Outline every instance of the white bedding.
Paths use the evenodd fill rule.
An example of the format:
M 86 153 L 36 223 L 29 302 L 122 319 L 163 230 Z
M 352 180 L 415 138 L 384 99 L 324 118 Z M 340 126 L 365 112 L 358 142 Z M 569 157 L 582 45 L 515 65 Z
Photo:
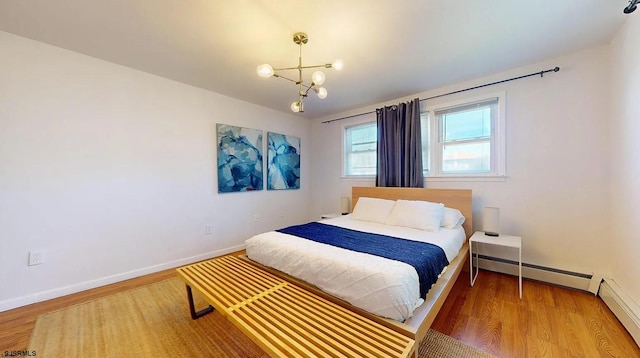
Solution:
M 327 292 L 371 313 L 401 321 L 411 317 L 413 311 L 425 301 L 420 297 L 418 275 L 414 268 L 409 264 L 372 255 L 352 251 L 273 231 L 256 235 L 246 241 L 246 251 L 249 258 L 267 266 L 274 268 L 312 284 Z M 464 243 L 466 238 L 463 228 L 459 227 L 452 229 L 440 228 L 440 232 L 432 232 L 356 220 L 352 220 L 349 214 L 341 217 L 320 221 L 323 224 L 431 243 L 440 246 L 451 263 Z

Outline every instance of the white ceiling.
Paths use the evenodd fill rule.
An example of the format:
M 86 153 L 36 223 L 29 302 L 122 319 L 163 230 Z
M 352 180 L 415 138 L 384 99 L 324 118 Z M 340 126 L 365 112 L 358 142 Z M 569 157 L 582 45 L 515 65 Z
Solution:
M 346 64 L 342 72 L 326 69 L 328 97 L 320 101 L 313 93 L 306 99 L 304 118 L 315 118 L 398 98 L 457 82 L 513 68 L 607 42 L 628 16 L 622 12 L 628 0 L 544 0 L 526 1 L 504 0 L 463 1 L 445 0 L 316 0 L 1 0 L 0 5 L 0 30 L 26 37 L 288 113 L 290 103 L 296 99 L 297 87 L 282 79 L 257 77 L 256 66 L 267 62 L 276 67 L 297 66 L 298 48 L 292 41 L 293 32 L 303 31 L 309 35 L 309 43 L 303 47 L 303 65 L 323 64 L 340 57 Z M 312 70 L 303 73 L 309 79 Z

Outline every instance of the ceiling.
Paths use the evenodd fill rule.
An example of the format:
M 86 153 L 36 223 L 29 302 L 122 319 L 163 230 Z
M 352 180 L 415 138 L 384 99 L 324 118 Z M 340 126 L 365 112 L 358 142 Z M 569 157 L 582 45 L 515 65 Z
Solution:
M 466 1 L 438 0 L 315 0 L 27 0 L 1 0 L 0 5 L 0 30 L 60 47 L 291 114 L 290 105 L 297 97 L 297 86 L 282 79 L 257 77 L 256 66 L 265 62 L 277 67 L 297 66 L 299 47 L 292 42 L 292 34 L 301 30 L 309 35 L 309 43 L 302 48 L 303 65 L 324 64 L 339 58 L 344 61 L 344 71 L 325 70 L 328 97 L 321 101 L 312 92 L 305 102 L 305 112 L 297 115 L 307 118 L 317 118 L 414 94 L 458 82 L 525 65 L 607 42 L 628 16 L 622 12 L 628 0 L 547 0 L 525 1 L 501 0 Z M 303 72 L 307 80 L 313 70 Z

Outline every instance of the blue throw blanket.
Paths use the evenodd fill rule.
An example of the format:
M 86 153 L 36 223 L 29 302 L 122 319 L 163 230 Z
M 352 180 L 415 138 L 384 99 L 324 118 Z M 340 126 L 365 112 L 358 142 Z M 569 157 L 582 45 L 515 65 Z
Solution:
M 288 227 L 276 231 L 288 234 L 354 251 L 371 254 L 406 263 L 414 267 L 418 273 L 420 286 L 420 295 L 424 299 L 428 291 L 438 278 L 438 276 L 449 263 L 442 248 L 432 244 L 353 230 L 315 222 Z

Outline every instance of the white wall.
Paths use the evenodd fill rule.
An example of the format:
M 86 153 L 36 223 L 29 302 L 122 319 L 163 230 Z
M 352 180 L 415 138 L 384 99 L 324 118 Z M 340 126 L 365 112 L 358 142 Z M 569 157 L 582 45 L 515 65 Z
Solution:
M 427 180 L 426 188 L 469 188 L 473 190 L 474 228 L 480 228 L 482 206 L 500 206 L 503 233 L 523 236 L 523 260 L 528 263 L 583 273 L 599 272 L 605 267 L 603 255 L 609 245 L 606 228 L 608 196 L 608 166 L 609 154 L 607 113 L 609 100 L 607 87 L 608 47 L 604 46 L 517 69 L 368 107 L 314 121 L 312 128 L 312 174 L 314 178 L 312 198 L 312 215 L 337 211 L 340 196 L 349 195 L 351 185 L 373 185 L 373 181 L 341 180 L 341 146 L 343 126 L 364 120 L 361 116 L 325 124 L 321 121 L 353 114 L 367 112 L 382 106 L 419 97 L 424 98 L 473 86 L 552 68 L 559 65 L 561 72 L 546 74 L 542 79 L 538 76 L 432 100 L 428 104 L 443 103 L 500 91 L 506 91 L 507 180 L 500 182 L 436 182 Z M 512 253 L 492 251 L 492 255 L 513 258 Z
M 640 124 L 640 43 L 637 38 L 640 33 L 640 18 L 638 14 L 629 15 L 625 24 L 614 37 L 611 46 L 612 95 L 611 114 L 604 120 L 611 126 L 611 154 L 609 159 L 611 174 L 611 196 L 610 207 L 612 220 L 611 233 L 605 238 L 611 249 L 610 261 L 611 267 L 611 276 L 631 297 L 635 302 L 637 307 L 640 307 L 640 235 L 635 227 L 640 221 L 640 211 L 638 207 L 640 199 Z
M 0 311 L 6 309 L 147 273 L 242 248 L 244 240 L 255 233 L 307 220 L 310 215 L 306 204 L 310 199 L 310 124 L 306 120 L 65 50 L 0 32 L 0 200 Z M 300 190 L 218 194 L 216 167 L 216 122 L 264 130 L 265 146 L 267 130 L 302 137 L 302 181 Z M 29 250 L 44 250 L 45 264 L 27 267 Z M 215 233 L 205 236 L 205 225 L 212 225 Z

